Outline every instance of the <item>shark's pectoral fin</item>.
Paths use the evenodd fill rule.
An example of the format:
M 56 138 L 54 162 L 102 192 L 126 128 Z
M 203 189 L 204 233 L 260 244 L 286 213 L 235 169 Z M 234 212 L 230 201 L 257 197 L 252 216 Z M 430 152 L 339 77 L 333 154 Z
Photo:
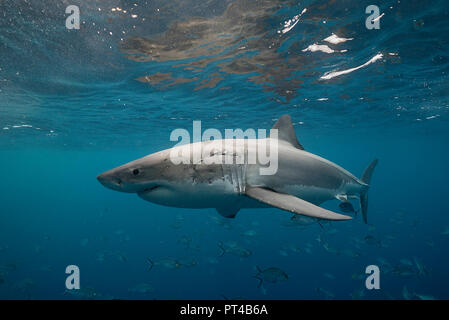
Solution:
M 228 207 L 222 207 L 216 208 L 217 212 L 224 217 L 229 218 L 235 218 L 235 217 L 238 212 L 240 208 L 231 206 L 226 206 Z
M 246 190 L 246 195 L 259 201 L 277 208 L 298 214 L 325 220 L 347 220 L 352 219 L 351 217 L 333 212 L 320 207 L 294 196 L 280 193 L 263 188 L 257 187 L 248 187 Z

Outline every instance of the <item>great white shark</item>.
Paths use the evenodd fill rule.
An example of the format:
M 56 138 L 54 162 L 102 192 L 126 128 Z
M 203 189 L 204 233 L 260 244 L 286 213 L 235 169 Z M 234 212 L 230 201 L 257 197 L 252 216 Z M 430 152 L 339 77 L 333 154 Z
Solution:
M 353 217 L 330 211 L 319 206 L 324 202 L 335 199 L 341 202 L 341 208 L 351 207 L 349 199 L 358 198 L 364 221 L 367 223 L 369 185 L 373 171 L 378 161 L 374 160 L 367 168 L 360 179 L 341 167 L 330 161 L 306 151 L 297 138 L 289 115 L 283 115 L 272 128 L 277 130 L 277 171 L 271 175 L 261 175 L 261 164 L 248 162 L 228 164 L 224 163 L 209 163 L 205 157 L 227 156 L 238 157 L 249 153 L 262 144 L 272 143 L 274 138 L 257 139 L 254 143 L 248 143 L 248 139 L 242 141 L 244 148 L 240 150 L 227 150 L 231 144 L 224 139 L 221 144 L 215 141 L 215 148 L 211 154 L 195 154 L 212 141 L 197 142 L 193 144 L 178 146 L 151 154 L 100 174 L 97 178 L 101 184 L 110 189 L 122 192 L 135 193 L 143 199 L 161 205 L 183 208 L 215 208 L 223 217 L 234 218 L 241 208 L 261 208 L 274 207 L 297 214 L 324 220 L 348 220 Z M 192 159 L 196 157 L 199 161 L 188 163 L 175 163 L 172 159 L 172 155 L 188 150 Z

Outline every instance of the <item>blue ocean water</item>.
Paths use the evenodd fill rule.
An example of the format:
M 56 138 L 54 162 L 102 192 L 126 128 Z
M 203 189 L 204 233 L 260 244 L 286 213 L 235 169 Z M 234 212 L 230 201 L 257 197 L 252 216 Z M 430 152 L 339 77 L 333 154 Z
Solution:
M 89 1 L 2 1 L 0 9 L 0 299 L 448 299 L 449 204 L 446 200 L 448 190 L 449 48 L 449 7 L 446 1 L 314 1 L 252 0 Z M 305 149 L 336 163 L 358 176 L 375 157 L 380 159 L 371 183 L 369 203 L 369 224 L 364 224 L 360 215 L 350 221 L 302 226 L 291 220 L 291 215 L 277 209 L 241 210 L 235 219 L 224 219 L 213 209 L 179 209 L 148 203 L 132 194 L 114 192 L 101 186 L 95 178 L 99 173 L 151 153 L 174 146 L 169 134 L 176 128 L 191 130 L 193 120 L 201 120 L 203 128 L 260 128 L 269 129 L 282 114 L 291 115 L 296 133 Z M 365 267 L 376 264 L 381 269 L 380 290 L 365 289 Z M 68 291 L 65 286 L 67 265 L 79 266 L 81 289 Z M 289 276 L 259 285 L 257 266 L 262 270 L 277 267 Z M 380 8 L 379 30 L 366 28 L 366 6 L 374 4 Z M 80 29 L 66 29 L 67 5 L 77 5 L 80 10 Z M 324 204 L 326 208 L 338 211 L 337 201 Z M 221 254 L 220 246 L 242 249 Z

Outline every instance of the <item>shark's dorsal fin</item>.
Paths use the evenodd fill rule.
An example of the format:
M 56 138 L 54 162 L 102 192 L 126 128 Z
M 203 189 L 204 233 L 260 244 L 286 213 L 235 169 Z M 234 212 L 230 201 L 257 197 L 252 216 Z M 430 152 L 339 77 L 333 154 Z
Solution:
M 297 138 L 292 124 L 291 117 L 287 114 L 286 114 L 281 117 L 278 120 L 275 124 L 272 129 L 277 129 L 278 131 L 278 139 L 287 142 L 297 148 L 301 150 L 304 150 L 304 148 L 299 142 Z
M 329 220 L 347 220 L 352 219 L 351 217 L 333 212 L 320 207 L 297 197 L 287 194 L 280 193 L 260 187 L 248 187 L 246 190 L 246 195 L 259 201 L 277 208 L 298 214 L 320 219 Z

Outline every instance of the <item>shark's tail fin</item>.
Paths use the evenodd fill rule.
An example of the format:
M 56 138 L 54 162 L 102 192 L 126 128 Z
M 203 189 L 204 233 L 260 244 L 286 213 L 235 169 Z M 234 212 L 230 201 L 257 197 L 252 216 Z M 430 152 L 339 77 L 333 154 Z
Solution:
M 360 180 L 368 185 L 369 185 L 371 180 L 372 174 L 378 162 L 378 159 L 375 159 L 366 169 L 363 174 Z M 360 195 L 360 205 L 364 222 L 367 223 L 368 200 L 368 189 L 365 190 L 367 191 Z

